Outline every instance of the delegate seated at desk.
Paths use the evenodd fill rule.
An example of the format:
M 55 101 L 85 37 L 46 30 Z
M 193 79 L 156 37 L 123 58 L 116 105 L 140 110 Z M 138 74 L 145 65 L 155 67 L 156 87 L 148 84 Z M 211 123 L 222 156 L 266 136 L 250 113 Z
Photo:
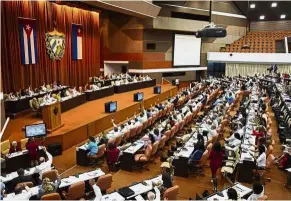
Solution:
M 89 141 L 85 146 L 85 147 L 88 151 L 87 156 L 93 156 L 97 154 L 98 150 L 98 145 L 95 138 L 92 136 L 89 137 Z
M 166 162 L 161 165 L 162 171 L 161 169 L 162 173 L 162 179 L 163 183 L 162 187 L 164 191 L 165 190 L 169 188 L 173 187 L 173 178 L 171 172 L 171 168 L 169 163 Z
M 16 186 L 21 183 L 26 182 L 32 182 L 32 184 L 34 180 L 33 179 L 31 175 L 25 175 L 25 173 L 24 169 L 21 168 L 17 170 L 18 177 L 15 178 L 11 180 L 11 185 L 12 189 L 15 189 Z
M 263 170 L 266 168 L 266 155 L 265 151 L 266 151 L 265 147 L 262 145 L 260 145 L 259 148 L 259 155 L 256 160 L 257 168 Z
M 61 180 L 59 175 L 58 174 L 57 181 L 50 181 L 50 179 L 48 178 L 44 178 L 41 186 L 39 189 L 38 195 L 37 196 L 39 200 L 43 195 L 50 194 L 56 192 L 58 188 L 61 183 Z
M 9 151 L 9 154 L 15 153 L 21 151 L 21 148 L 20 143 L 19 145 L 16 141 L 12 141 Z
M 193 152 L 190 156 L 188 162 L 188 164 L 192 165 L 191 164 L 195 165 L 195 163 L 197 163 L 201 158 L 204 152 L 204 144 L 200 143 L 198 143 L 195 145 L 199 148 Z
M 14 192 L 15 194 L 16 197 L 17 195 L 17 200 L 29 200 L 32 196 L 33 193 L 31 192 L 32 191 L 26 190 L 26 186 L 24 186 L 20 185 L 16 187 Z
M 41 157 L 39 161 L 40 163 L 39 165 L 35 166 L 35 170 L 34 173 L 37 173 L 41 176 L 38 178 L 42 179 L 42 174 L 47 171 L 51 170 L 52 162 L 53 158 L 51 154 L 47 152 L 46 155 L 47 153 L 48 160 L 46 161 L 44 157 Z
M 253 194 L 250 195 L 247 200 L 252 201 L 256 201 L 260 199 L 258 198 L 262 198 L 264 195 L 264 188 L 262 184 L 256 182 L 256 183 L 253 184 Z
M 43 106 L 48 105 L 54 103 L 58 100 L 52 97 L 51 98 L 51 94 L 47 94 L 43 97 L 43 100 L 40 104 L 40 106 Z

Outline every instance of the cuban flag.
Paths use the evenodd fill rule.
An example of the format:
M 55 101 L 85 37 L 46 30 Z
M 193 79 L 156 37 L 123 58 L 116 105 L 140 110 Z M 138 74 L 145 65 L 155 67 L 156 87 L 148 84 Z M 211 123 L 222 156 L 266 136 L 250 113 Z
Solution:
M 37 35 L 36 28 L 36 20 L 34 19 L 19 18 L 20 37 L 21 53 L 21 58 L 22 64 L 36 64 L 37 62 L 37 46 L 36 33 Z
M 73 60 L 81 60 L 82 58 L 82 31 L 83 33 L 82 25 L 74 24 L 72 24 L 72 56 Z

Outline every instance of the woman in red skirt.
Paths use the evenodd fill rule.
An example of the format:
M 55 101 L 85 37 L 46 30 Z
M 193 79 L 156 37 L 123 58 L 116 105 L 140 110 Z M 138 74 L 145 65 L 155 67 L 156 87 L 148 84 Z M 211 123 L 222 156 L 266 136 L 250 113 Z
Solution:
M 211 149 L 209 157 L 210 161 L 210 165 L 212 177 L 212 179 L 216 178 L 216 174 L 218 169 L 222 167 L 222 165 L 223 157 L 224 153 L 219 142 L 216 142 L 213 146 L 212 151 Z
M 27 143 L 26 144 L 26 148 L 28 151 L 28 155 L 30 159 L 31 163 L 32 168 L 33 167 L 37 165 L 38 165 L 38 157 L 39 159 L 38 151 L 39 143 L 34 140 L 36 139 L 32 138 L 29 138 Z

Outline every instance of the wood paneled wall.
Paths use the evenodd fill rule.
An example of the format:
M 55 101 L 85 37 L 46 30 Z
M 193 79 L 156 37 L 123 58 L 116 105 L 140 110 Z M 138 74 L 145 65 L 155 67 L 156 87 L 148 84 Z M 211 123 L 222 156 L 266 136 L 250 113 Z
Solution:
M 291 20 L 284 20 L 280 21 L 254 21 L 250 23 L 250 31 L 278 31 L 287 30 L 291 30 Z
M 155 19 L 140 19 L 128 16 L 124 16 L 120 14 L 102 13 L 100 18 L 101 24 L 101 60 L 125 60 L 129 61 L 128 68 L 141 69 L 168 68 L 172 67 L 173 36 L 175 28 L 175 24 L 160 23 L 160 28 L 155 30 Z M 224 38 L 219 38 L 203 39 L 202 43 L 201 58 L 201 66 L 207 66 L 207 52 L 212 51 L 219 51 L 219 48 L 238 39 L 246 33 L 248 21 L 246 19 L 240 18 L 229 17 L 218 15 L 213 15 L 212 19 L 214 23 L 227 29 L 228 35 Z M 193 9 L 188 9 L 162 5 L 159 4 L 162 8 L 159 15 L 160 18 L 164 18 L 177 19 L 175 18 L 170 18 L 172 11 L 181 12 L 204 15 L 209 15 L 208 11 L 201 11 Z M 213 8 L 217 11 L 235 14 L 241 14 L 233 4 L 232 2 L 214 2 Z M 183 6 L 204 9 L 209 9 L 209 2 L 185 2 L 187 3 Z M 153 51 L 146 48 L 147 43 L 154 43 L 156 47 Z M 193 20 L 176 19 L 179 20 L 179 25 L 183 24 L 184 25 L 189 21 L 193 22 Z M 186 31 L 193 31 L 193 26 L 184 26 Z

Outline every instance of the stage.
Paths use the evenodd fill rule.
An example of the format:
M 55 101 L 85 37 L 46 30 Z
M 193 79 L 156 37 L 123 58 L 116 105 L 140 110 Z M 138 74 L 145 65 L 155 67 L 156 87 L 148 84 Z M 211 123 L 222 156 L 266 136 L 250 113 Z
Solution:
M 88 102 L 75 108 L 61 114 L 62 119 L 63 127 L 49 134 L 44 142 L 45 145 L 52 144 L 58 142 L 62 144 L 63 150 L 65 150 L 85 140 L 90 136 L 95 135 L 113 126 L 112 125 L 111 119 L 114 118 L 116 123 L 123 122 L 127 117 L 131 117 L 136 113 L 140 113 L 140 106 L 147 108 L 155 104 L 177 94 L 177 87 L 168 84 L 166 85 L 162 85 L 162 90 L 161 94 L 153 94 L 153 87 L 146 88 L 128 92 L 119 94 L 117 94 L 93 101 Z M 24 138 L 24 133 L 22 129 L 25 125 L 32 124 L 42 119 L 37 118 L 35 113 L 31 113 L 19 118 L 10 121 L 1 140 L 3 141 L 9 139 L 10 141 L 15 140 L 19 141 Z M 118 101 L 118 108 L 117 112 L 110 114 L 104 112 L 104 104 L 109 101 Z M 144 101 L 140 103 L 133 101 L 133 94 L 137 92 L 144 92 Z

